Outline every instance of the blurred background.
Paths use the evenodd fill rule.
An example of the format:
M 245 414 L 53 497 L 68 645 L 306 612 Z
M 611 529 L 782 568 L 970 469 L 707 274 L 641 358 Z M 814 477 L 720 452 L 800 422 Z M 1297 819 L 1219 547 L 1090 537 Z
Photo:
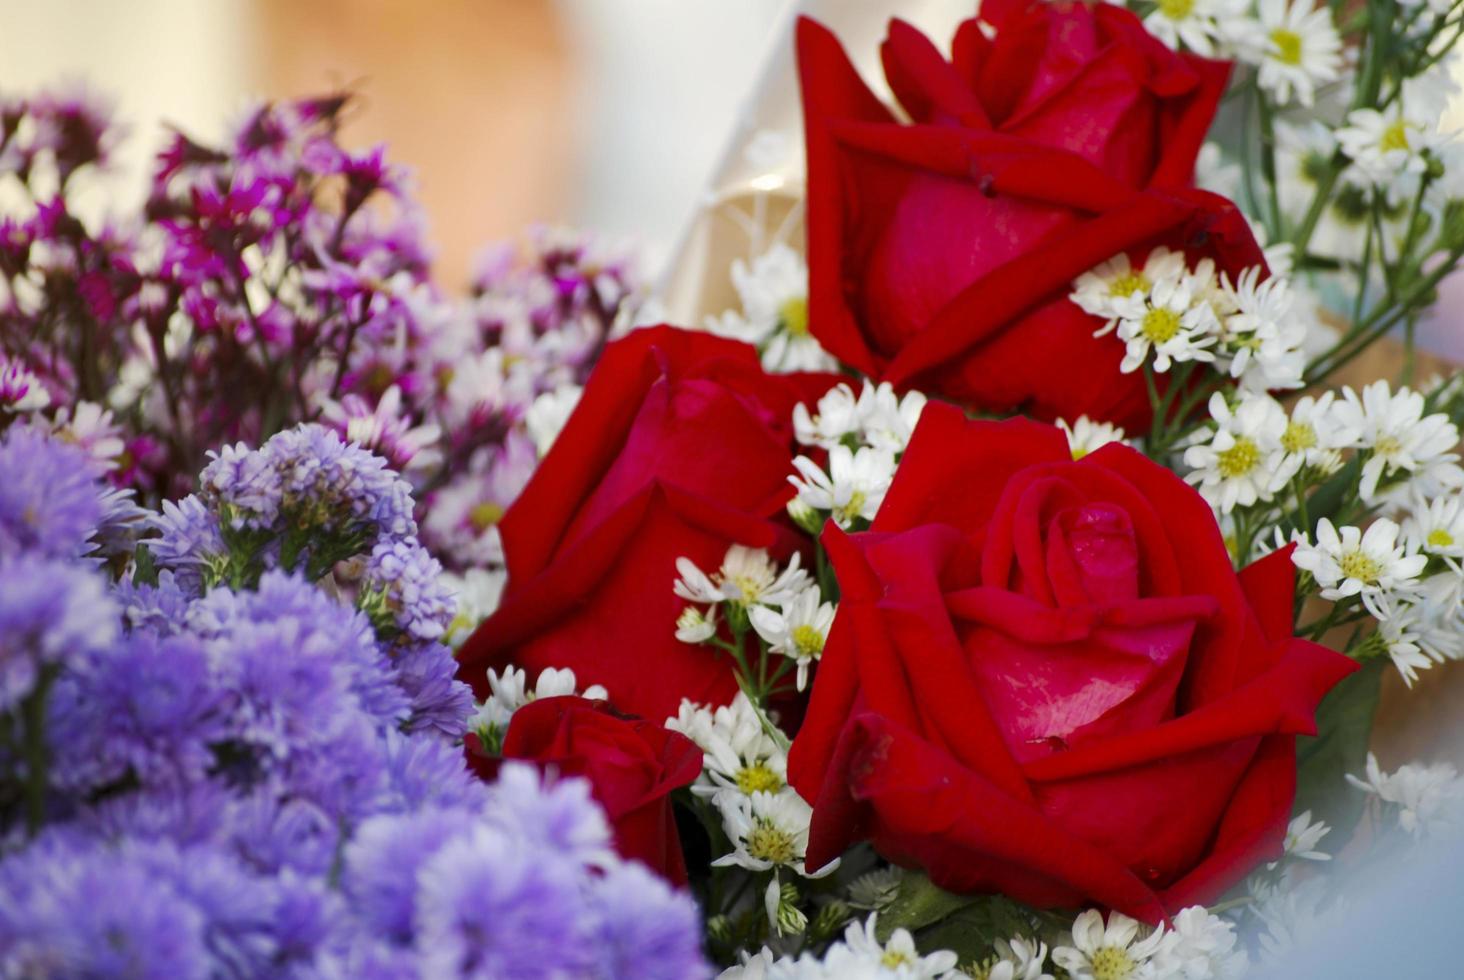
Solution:
M 438 273 L 447 286 L 464 284 L 475 249 L 538 221 L 563 222 L 643 243 L 651 267 L 663 259 L 690 214 L 730 132 L 729 123 L 756 76 L 785 0 L 429 0 L 128 0 L 0 0 L 0 90 L 20 94 L 64 81 L 111 96 L 132 130 L 121 157 L 115 193 L 142 195 L 143 179 L 168 123 L 213 140 L 255 98 L 316 94 L 348 85 L 361 94 L 344 134 L 348 144 L 388 143 L 389 160 L 412 167 L 438 250 Z

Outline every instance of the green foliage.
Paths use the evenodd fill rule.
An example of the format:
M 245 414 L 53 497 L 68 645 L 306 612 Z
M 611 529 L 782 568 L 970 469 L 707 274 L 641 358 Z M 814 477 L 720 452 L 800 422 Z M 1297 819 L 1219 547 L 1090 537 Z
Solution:
M 1334 829 L 1324 843 L 1335 851 L 1347 842 L 1360 818 L 1364 802 L 1363 795 L 1350 787 L 1343 777 L 1348 773 L 1359 773 L 1364 769 L 1386 659 L 1373 659 L 1336 686 L 1322 702 L 1317 715 L 1318 736 L 1298 738 L 1298 780 L 1295 811 L 1311 810 L 1314 819 L 1323 819 Z

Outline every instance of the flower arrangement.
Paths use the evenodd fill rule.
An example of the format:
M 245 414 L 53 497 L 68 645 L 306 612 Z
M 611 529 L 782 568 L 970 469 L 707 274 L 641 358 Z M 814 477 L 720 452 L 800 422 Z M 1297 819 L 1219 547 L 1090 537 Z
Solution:
M 72 193 L 104 169 L 116 132 L 93 101 L 73 95 L 0 102 L 0 178 L 20 193 L 0 229 L 0 875 L 0 972 L 41 976 L 842 977 L 1122 980 L 1243 977 L 1342 920 L 1338 867 L 1392 859 L 1452 826 L 1464 788 L 1447 762 L 1384 768 L 1368 749 L 1384 671 L 1406 682 L 1464 655 L 1464 383 L 1416 377 L 1415 328 L 1464 254 L 1458 143 L 1439 124 L 1461 12 L 1451 3 L 1164 2 L 1117 5 L 984 0 L 946 49 L 897 19 L 879 51 L 892 104 L 861 78 L 832 30 L 805 18 L 796 27 L 806 156 L 805 251 L 774 243 L 726 270 L 741 304 L 685 326 L 657 325 L 628 255 L 557 230 L 490 251 L 468 296 L 434 285 L 403 172 L 338 139 L 347 96 L 257 106 L 221 147 L 173 137 L 138 215 L 85 217 Z M 1338 372 L 1394 334 L 1404 349 L 1400 376 L 1340 385 Z

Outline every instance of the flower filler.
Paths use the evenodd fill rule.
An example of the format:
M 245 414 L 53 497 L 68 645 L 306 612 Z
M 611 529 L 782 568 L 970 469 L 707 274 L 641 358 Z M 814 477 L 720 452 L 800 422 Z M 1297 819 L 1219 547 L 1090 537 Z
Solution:
M 1132 4 L 984 0 L 948 38 L 893 20 L 878 51 L 884 86 L 859 75 L 833 29 L 804 18 L 795 29 L 803 124 L 802 239 L 766 243 L 722 268 L 738 304 L 667 325 L 627 249 L 550 228 L 487 251 L 466 294 L 436 284 L 407 176 L 382 151 L 342 145 L 348 94 L 253 106 L 216 146 L 173 133 L 137 208 L 91 213 L 120 132 L 85 90 L 0 100 L 0 974 L 45 977 L 921 978 L 1171 980 L 1242 977 L 1353 933 L 1354 871 L 1412 872 L 1409 859 L 1456 824 L 1462 784 L 1444 756 L 1394 761 L 1372 737 L 1381 690 L 1432 684 L 1464 653 L 1464 383 L 1414 342 L 1464 249 L 1464 160 L 1446 120 L 1463 9 L 1452 2 L 1209 0 Z

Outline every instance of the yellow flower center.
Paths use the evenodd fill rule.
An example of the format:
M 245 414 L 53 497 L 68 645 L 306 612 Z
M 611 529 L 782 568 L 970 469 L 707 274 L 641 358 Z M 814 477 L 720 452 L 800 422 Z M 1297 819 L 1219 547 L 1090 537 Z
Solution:
M 1446 548 L 1454 546 L 1456 542 L 1453 536 L 1447 531 L 1443 529 L 1436 529 L 1429 534 L 1427 538 L 1427 543 L 1430 547 L 1439 548 Z
M 1140 291 L 1146 291 L 1151 287 L 1151 283 L 1142 273 L 1130 272 L 1114 279 L 1109 287 L 1109 295 L 1115 297 L 1126 297 Z M 1182 0 L 1188 5 L 1192 5 L 1192 0 Z
M 842 523 L 847 523 L 859 517 L 867 499 L 866 494 L 862 491 L 854 491 L 846 504 L 837 509 L 837 515 Z
M 505 513 L 505 509 L 500 504 L 490 501 L 485 501 L 474 506 L 469 513 L 469 520 L 475 531 L 481 533 L 499 522 Z
M 1402 150 L 1406 151 L 1411 149 L 1405 124 L 1402 120 L 1398 120 L 1386 127 L 1381 135 L 1380 146 L 1383 151 Z
M 795 628 L 792 633 L 793 642 L 799 655 L 807 657 L 813 657 L 821 654 L 825 643 L 825 637 L 820 631 L 811 625 L 803 624 Z
M 1282 447 L 1288 452 L 1299 452 L 1313 448 L 1317 445 L 1317 435 L 1315 429 L 1309 423 L 1293 421 L 1289 423 L 1281 439 Z
M 897 950 L 886 950 L 882 956 L 880 961 L 883 966 L 890 969 L 895 969 L 911 962 L 910 958 L 902 952 Z
M 1162 15 L 1172 20 L 1178 21 L 1187 18 L 1194 9 L 1194 0 L 1159 0 L 1158 8 Z
M 806 299 L 801 297 L 788 300 L 780 308 L 780 319 L 787 332 L 796 337 L 803 337 L 809 334 L 808 319 L 808 305 Z
M 1402 444 L 1399 439 L 1393 436 L 1383 436 L 1375 442 L 1374 450 L 1378 455 L 1386 457 L 1398 454 L 1403 448 Z
M 1134 973 L 1135 963 L 1125 950 L 1116 947 L 1106 946 L 1098 950 L 1091 958 L 1091 967 L 1094 980 L 1126 980 Z
M 1271 31 L 1270 38 L 1277 48 L 1276 59 L 1286 65 L 1299 66 L 1302 62 L 1302 38 L 1297 32 L 1283 28 L 1278 28 Z
M 1178 333 L 1181 325 L 1179 314 L 1164 308 L 1153 308 L 1146 313 L 1141 325 L 1141 332 L 1149 341 L 1155 344 L 1161 344 L 1170 340 Z
M 1354 550 L 1343 555 L 1339 561 L 1339 565 L 1344 577 L 1357 580 L 1366 584 L 1375 582 L 1382 571 L 1381 565 L 1375 560 L 1359 550 Z
M 759 820 L 746 837 L 746 844 L 749 856 L 775 864 L 790 864 L 796 859 L 795 843 L 791 835 L 765 820 Z
M 735 779 L 737 786 L 742 793 L 749 795 L 755 792 L 776 792 L 782 789 L 784 784 L 781 778 L 763 762 L 759 761 L 753 765 L 744 767 L 737 772 Z
M 1251 472 L 1259 463 L 1261 456 L 1260 449 L 1254 441 L 1243 436 L 1236 439 L 1234 445 L 1218 454 L 1218 469 L 1222 477 L 1229 479 L 1243 476 Z

